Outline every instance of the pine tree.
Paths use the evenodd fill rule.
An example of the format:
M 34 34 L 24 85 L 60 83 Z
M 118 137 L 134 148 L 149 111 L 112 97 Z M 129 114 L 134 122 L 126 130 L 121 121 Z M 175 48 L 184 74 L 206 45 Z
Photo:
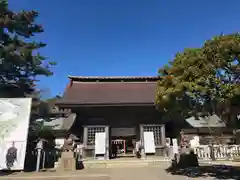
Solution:
M 49 61 L 39 53 L 39 49 L 40 49 L 46 46 L 46 44 L 34 41 L 34 36 L 38 34 L 44 32 L 43 27 L 35 22 L 38 16 L 38 12 L 34 11 L 28 11 L 14 12 L 9 9 L 8 2 L 7 0 L 0 0 L 0 98 L 27 97 L 32 97 L 32 109 L 30 126 L 29 131 L 29 136 L 37 136 L 42 128 L 42 125 L 35 121 L 37 117 L 42 117 L 46 116 L 47 112 L 48 105 L 41 100 L 39 92 L 35 87 L 36 86 L 37 78 L 40 76 L 51 76 L 53 73 L 50 68 L 57 63 Z M 36 112 L 38 113 L 36 117 Z
M 28 11 L 14 12 L 9 9 L 7 0 L 0 0 L 0 61 L 0 92 L 6 96 L 11 97 L 23 97 L 33 92 L 35 88 L 35 84 L 38 76 L 51 76 L 52 74 L 51 69 L 50 71 L 51 66 L 57 64 L 54 62 L 47 62 L 45 57 L 41 56 L 38 50 L 46 46 L 47 45 L 41 42 L 37 42 L 33 40 L 34 35 L 44 32 L 41 25 L 35 23 L 35 21 L 38 16 L 38 12 L 34 11 Z M 12 89 L 12 91 L 8 91 L 10 93 L 2 93 L 7 91 L 5 89 Z

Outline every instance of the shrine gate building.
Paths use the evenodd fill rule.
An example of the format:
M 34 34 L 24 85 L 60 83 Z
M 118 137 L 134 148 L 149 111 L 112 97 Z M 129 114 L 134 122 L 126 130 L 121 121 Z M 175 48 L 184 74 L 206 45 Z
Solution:
M 71 112 L 76 114 L 76 119 L 70 131 L 82 139 L 85 148 L 84 153 L 84 157 L 94 157 L 96 153 L 95 134 L 99 132 L 105 132 L 105 147 L 104 159 L 111 159 L 112 144 L 117 143 L 121 146 L 118 156 L 124 156 L 131 155 L 134 148 L 134 142 L 140 140 L 143 142 L 147 140 L 144 137 L 144 132 L 152 132 L 154 137 L 155 151 L 153 154 L 158 155 L 163 155 L 165 144 L 165 126 L 162 122 L 160 113 L 156 109 L 154 103 L 156 92 L 156 84 L 159 77 L 89 77 L 69 76 L 70 82 L 65 91 L 62 99 L 58 101 L 57 106 L 61 109 L 71 109 Z M 143 154 L 146 154 L 143 148 Z

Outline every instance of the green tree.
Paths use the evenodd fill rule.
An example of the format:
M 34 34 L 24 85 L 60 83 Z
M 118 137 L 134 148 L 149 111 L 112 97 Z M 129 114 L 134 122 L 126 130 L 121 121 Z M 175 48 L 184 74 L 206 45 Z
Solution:
M 57 100 L 61 98 L 61 97 L 57 95 L 57 96 L 44 100 L 41 99 L 41 92 L 37 92 L 37 94 L 35 90 L 35 95 L 33 95 L 33 104 L 31 114 L 31 122 L 29 128 L 29 137 L 28 139 L 34 140 L 39 137 L 44 138 L 45 138 L 50 135 L 53 135 L 51 127 L 46 127 L 44 126 L 44 122 L 53 120 L 50 118 L 56 118 L 58 117 L 56 113 L 55 115 L 52 111 L 54 108 Z M 43 119 L 40 121 L 36 121 L 36 119 Z
M 37 137 L 39 133 L 43 130 L 42 124 L 35 121 L 37 117 L 43 117 L 48 115 L 48 104 L 41 100 L 40 93 L 36 90 L 35 86 L 39 76 L 51 76 L 53 73 L 50 68 L 57 63 L 49 61 L 39 53 L 40 49 L 46 46 L 46 44 L 34 41 L 34 36 L 43 32 L 43 27 L 35 22 L 38 16 L 38 12 L 34 11 L 28 11 L 14 12 L 9 9 L 8 2 L 7 0 L 0 0 L 0 97 L 29 97 L 33 98 L 32 105 L 31 121 L 29 131 L 29 136 Z M 33 113 L 38 112 L 37 116 Z
M 177 53 L 172 61 L 170 61 L 168 65 L 163 68 L 159 69 L 160 80 L 158 81 L 157 88 L 156 103 L 159 110 L 170 113 L 180 114 L 184 117 L 194 115 L 198 115 L 200 116 L 215 113 L 222 117 L 231 115 L 236 118 L 237 108 L 240 109 L 236 99 L 239 99 L 240 91 L 240 40 L 240 36 L 237 32 L 236 34 L 224 35 L 217 36 L 210 40 L 206 41 L 201 48 L 192 48 L 186 49 L 181 53 Z
M 39 14 L 35 11 L 28 11 L 14 12 L 8 8 L 8 0 L 0 0 L 0 61 L 0 91 L 5 91 L 11 87 L 14 91 L 9 94 L 4 94 L 9 97 L 18 96 L 23 97 L 27 95 L 32 93 L 35 89 L 35 85 L 38 76 L 50 76 L 53 74 L 50 68 L 57 63 L 46 61 L 46 58 L 40 55 L 39 50 L 47 45 L 45 43 L 33 41 L 33 37 L 36 35 L 43 32 L 43 27 L 35 22 L 35 21 Z

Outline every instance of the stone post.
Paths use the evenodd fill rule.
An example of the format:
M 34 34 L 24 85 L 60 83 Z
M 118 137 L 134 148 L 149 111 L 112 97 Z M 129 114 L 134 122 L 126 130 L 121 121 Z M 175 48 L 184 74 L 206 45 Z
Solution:
M 41 153 L 43 148 L 43 141 L 42 140 L 38 140 L 36 147 L 37 151 L 37 157 L 36 168 L 36 172 L 39 172 L 40 168 Z
M 73 141 L 71 137 L 67 137 L 69 138 L 67 140 L 66 138 L 63 146 L 63 149 L 61 161 L 61 170 L 64 171 L 71 171 L 76 170 L 74 155 L 73 150 Z

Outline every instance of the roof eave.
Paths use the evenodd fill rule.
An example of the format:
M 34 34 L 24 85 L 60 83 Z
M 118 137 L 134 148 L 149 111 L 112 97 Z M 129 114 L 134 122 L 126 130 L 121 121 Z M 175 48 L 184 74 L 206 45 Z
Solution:
M 98 107 L 115 106 L 120 106 L 118 107 L 123 106 L 155 106 L 155 103 L 154 102 L 150 102 L 134 103 L 135 102 L 131 103 L 130 102 L 124 103 L 86 103 L 70 102 L 59 102 L 58 101 L 57 106 L 62 107 L 70 107 L 68 106 L 75 107 Z
M 132 81 L 137 80 L 146 81 L 148 80 L 155 81 L 159 80 L 160 77 L 158 76 L 73 76 L 69 75 L 68 78 L 74 81 L 91 81 L 108 80 L 134 80 Z

